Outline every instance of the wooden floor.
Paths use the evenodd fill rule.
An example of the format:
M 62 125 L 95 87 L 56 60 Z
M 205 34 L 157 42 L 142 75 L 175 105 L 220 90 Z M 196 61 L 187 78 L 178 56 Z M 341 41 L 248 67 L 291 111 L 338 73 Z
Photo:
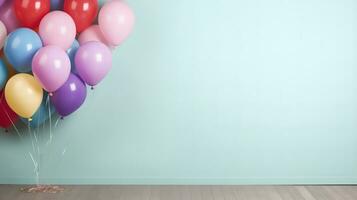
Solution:
M 22 186 L 6 185 L 0 185 L 0 200 L 357 200 L 357 186 L 64 186 L 65 191 L 57 194 L 36 194 L 26 193 L 19 191 Z

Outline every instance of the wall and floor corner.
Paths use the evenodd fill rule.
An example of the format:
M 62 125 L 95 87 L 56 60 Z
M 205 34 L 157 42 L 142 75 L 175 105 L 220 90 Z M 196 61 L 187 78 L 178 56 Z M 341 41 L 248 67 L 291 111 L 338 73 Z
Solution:
M 349 0 L 285 0 L 260 1 L 228 0 L 224 1 L 190 0 L 138 0 L 129 2 L 137 14 L 136 30 L 129 40 L 116 51 L 114 56 L 115 64 L 107 79 L 93 91 L 90 91 L 86 104 L 76 113 L 59 124 L 54 131 L 54 141 L 43 151 L 41 167 L 41 181 L 49 183 L 76 184 L 230 184 L 357 183 L 357 2 Z M 17 138 L 1 133 L 0 138 L 0 183 L 35 183 L 33 165 L 28 155 L 30 140 L 22 142 Z

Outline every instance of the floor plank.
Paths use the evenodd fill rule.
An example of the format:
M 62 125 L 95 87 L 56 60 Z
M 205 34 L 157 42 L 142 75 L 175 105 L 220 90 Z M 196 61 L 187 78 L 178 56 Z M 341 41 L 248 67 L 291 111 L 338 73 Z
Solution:
M 38 194 L 26 193 L 19 191 L 22 186 L 12 185 L 0 185 L 0 199 L 23 200 L 99 200 L 186 200 L 357 200 L 357 186 L 64 186 L 65 190 L 57 194 Z

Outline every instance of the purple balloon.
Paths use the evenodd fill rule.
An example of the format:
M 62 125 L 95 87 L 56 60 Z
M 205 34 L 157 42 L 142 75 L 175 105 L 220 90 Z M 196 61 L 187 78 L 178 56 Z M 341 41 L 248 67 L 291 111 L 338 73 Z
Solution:
M 110 49 L 104 44 L 100 42 L 88 42 L 79 47 L 75 57 L 75 63 L 76 69 L 79 75 L 88 85 L 93 86 L 98 84 L 106 75 L 112 67 L 112 55 Z
M 6 0 L 0 0 L 0 8 L 2 6 L 5 1 Z
M 12 32 L 13 31 L 18 27 L 19 27 L 19 24 L 15 15 L 13 8 L 13 0 L 5 0 L 2 6 L 0 6 L 0 21 L 2 21 L 5 25 L 8 33 Z M 1 1 L 3 0 L 0 0 L 0 3 L 1 5 Z
M 64 117 L 69 115 L 78 109 L 84 102 L 86 98 L 87 92 L 85 83 L 76 75 L 71 73 L 68 79 L 64 85 L 56 91 L 55 91 L 51 97 L 51 101 L 53 104 L 56 110 L 60 116 Z

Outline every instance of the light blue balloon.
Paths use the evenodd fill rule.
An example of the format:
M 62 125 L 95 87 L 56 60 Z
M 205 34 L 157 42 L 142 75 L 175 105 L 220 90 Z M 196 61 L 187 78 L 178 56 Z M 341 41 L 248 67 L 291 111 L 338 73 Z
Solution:
M 37 128 L 48 120 L 50 116 L 52 116 L 55 111 L 55 109 L 53 105 L 49 99 L 48 98 L 48 94 L 44 94 L 42 102 L 39 108 L 36 112 L 32 117 L 32 121 L 28 122 L 28 119 L 26 118 L 21 118 L 21 119 L 26 125 L 29 123 L 30 127 L 35 128 Z
M 35 54 L 43 45 L 41 40 L 38 34 L 32 30 L 27 28 L 19 28 L 10 34 L 7 39 L 4 46 L 4 53 L 9 63 L 13 66 L 16 71 L 21 72 L 30 72 L 31 70 L 32 60 Z
M 64 5 L 64 0 L 51 0 L 50 3 L 51 6 L 51 10 L 62 10 Z
M 74 41 L 69 49 L 66 51 L 70 59 L 71 63 L 71 69 L 72 73 L 76 73 L 75 62 L 74 63 L 75 56 L 77 51 L 80 46 L 79 42 L 76 40 L 74 40 Z
M 0 89 L 1 91 L 4 87 L 6 83 L 8 76 L 8 70 L 5 63 L 3 59 L 0 59 Z

